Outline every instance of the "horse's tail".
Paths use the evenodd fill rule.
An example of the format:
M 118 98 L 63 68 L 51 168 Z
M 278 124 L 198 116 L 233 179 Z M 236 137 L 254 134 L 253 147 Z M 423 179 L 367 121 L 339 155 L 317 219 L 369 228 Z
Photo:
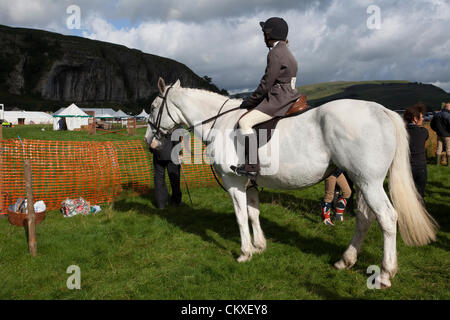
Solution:
M 394 207 L 398 214 L 398 221 L 400 233 L 405 244 L 410 245 L 425 245 L 432 241 L 436 240 L 436 231 L 439 226 L 426 210 L 416 189 L 411 172 L 408 135 L 403 120 L 397 113 L 390 110 L 385 111 L 392 121 L 396 129 L 396 139 L 397 145 L 394 158 L 389 170 L 389 188 L 392 202 Z

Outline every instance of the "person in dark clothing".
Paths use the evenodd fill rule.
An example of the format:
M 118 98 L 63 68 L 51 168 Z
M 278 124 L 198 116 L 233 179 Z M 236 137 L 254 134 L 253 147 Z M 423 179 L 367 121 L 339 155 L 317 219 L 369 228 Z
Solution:
M 167 170 L 172 191 L 171 199 L 171 203 L 176 206 L 181 205 L 182 193 L 180 187 L 180 171 L 181 167 L 180 163 L 174 163 L 171 158 L 172 149 L 181 142 L 166 140 L 162 142 L 161 148 L 158 150 L 150 148 L 150 150 L 153 154 L 154 179 L 155 193 L 156 207 L 159 209 L 164 209 L 169 200 L 169 196 L 165 180 L 165 170 Z
M 437 136 L 437 140 L 436 157 L 437 165 L 440 165 L 442 156 L 447 156 L 447 165 L 449 165 L 450 145 L 450 102 L 447 102 L 442 110 L 437 114 L 433 118 L 430 124 L 431 128 L 436 132 Z
M 422 126 L 423 119 L 423 115 L 426 111 L 426 105 L 419 103 L 407 109 L 404 114 L 404 118 L 409 136 L 410 160 L 413 178 L 418 192 L 423 200 L 427 181 L 426 150 L 425 144 L 429 136 L 428 130 Z

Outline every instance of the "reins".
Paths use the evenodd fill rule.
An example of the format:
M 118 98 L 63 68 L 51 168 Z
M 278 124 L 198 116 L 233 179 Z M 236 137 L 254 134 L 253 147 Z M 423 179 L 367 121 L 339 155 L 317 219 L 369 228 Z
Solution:
M 179 125 L 173 118 L 170 113 L 167 102 L 167 97 L 170 90 L 172 87 L 171 85 L 165 92 L 164 96 L 160 95 L 158 96 L 163 99 L 163 103 L 157 115 L 156 124 L 151 122 L 149 117 L 147 122 L 151 127 L 155 128 L 155 133 L 162 134 L 163 136 L 167 136 L 171 134 Z M 222 113 L 220 113 L 224 106 L 230 99 L 228 98 L 222 105 L 217 115 L 195 124 L 187 128 L 188 132 L 192 132 L 195 127 L 201 125 L 208 123 L 214 120 L 214 122 L 211 128 L 212 129 L 216 123 L 216 119 L 230 112 L 238 110 L 242 108 L 238 107 L 226 111 Z M 176 125 L 172 130 L 166 132 L 166 133 L 162 132 L 160 125 L 163 111 L 165 107 L 170 118 Z
M 209 119 L 214 119 L 214 121 L 209 132 L 207 137 L 205 140 L 207 141 L 211 132 L 215 125 L 216 121 L 219 116 L 224 114 L 228 112 L 228 111 L 224 113 L 222 114 L 220 114 L 220 113 L 225 105 L 230 99 L 227 99 L 223 104 L 219 110 L 218 115 L 217 115 L 214 117 L 206 120 L 203 122 L 207 123 L 211 120 Z M 211 163 L 210 167 L 214 177 L 216 181 L 222 189 L 226 192 L 228 192 L 227 191 L 223 185 L 221 183 L 217 177 L 213 166 Z M 237 109 L 235 108 L 230 110 L 229 111 L 231 111 Z
M 212 121 L 215 120 L 223 115 L 227 114 L 227 113 L 241 109 L 240 107 L 237 107 L 226 111 L 222 113 L 219 112 L 224 108 L 225 104 L 231 99 L 227 99 L 224 103 L 220 109 L 218 114 L 217 115 L 203 121 L 195 124 L 187 128 L 188 131 L 192 131 L 195 127 L 199 125 L 203 125 Z M 213 127 L 215 123 L 216 122 L 214 122 Z

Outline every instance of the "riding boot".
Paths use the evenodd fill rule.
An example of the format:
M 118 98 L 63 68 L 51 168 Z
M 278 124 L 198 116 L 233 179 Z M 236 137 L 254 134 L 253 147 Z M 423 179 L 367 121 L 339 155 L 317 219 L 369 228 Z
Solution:
M 441 154 L 436 154 L 436 165 L 439 166 L 441 161 Z
M 250 158 L 250 142 L 252 138 L 256 138 L 255 133 L 251 133 L 253 134 L 243 136 L 244 142 L 244 147 L 245 153 L 244 155 L 245 163 L 236 167 L 237 166 L 230 166 L 230 169 L 234 171 L 237 175 L 243 176 L 243 175 L 247 176 L 251 178 L 255 178 L 260 168 L 258 156 L 256 156 L 256 163 L 250 163 L 253 162 Z M 256 142 L 256 139 L 252 140 Z M 256 149 L 256 154 L 257 152 L 257 147 Z
M 335 207 L 335 216 L 337 221 L 343 222 L 344 220 L 344 215 L 343 215 L 348 202 L 348 199 L 343 198 L 341 197 L 338 201 Z
M 331 212 L 331 208 L 332 204 L 329 202 L 322 202 L 321 209 L 322 216 L 323 222 L 325 225 L 329 225 L 334 226 L 333 222 L 331 220 L 331 215 L 330 217 Z

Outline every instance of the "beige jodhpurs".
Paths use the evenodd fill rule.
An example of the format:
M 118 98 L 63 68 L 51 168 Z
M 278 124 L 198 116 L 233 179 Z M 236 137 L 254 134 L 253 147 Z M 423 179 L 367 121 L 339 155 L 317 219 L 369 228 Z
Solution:
M 243 135 L 249 135 L 253 133 L 253 131 L 252 127 L 258 124 L 269 120 L 273 118 L 275 118 L 257 110 L 252 110 L 243 116 L 239 121 L 239 126 Z
M 325 180 L 325 193 L 324 202 L 326 202 L 330 203 L 333 201 L 336 183 L 338 184 L 342 191 L 342 197 L 347 199 L 350 198 L 351 194 L 351 190 L 345 177 L 342 173 L 337 178 L 333 175 L 332 175 Z
M 437 145 L 436 154 L 439 155 L 442 153 L 447 153 L 447 155 L 450 155 L 450 137 L 442 137 L 438 136 L 437 139 Z

